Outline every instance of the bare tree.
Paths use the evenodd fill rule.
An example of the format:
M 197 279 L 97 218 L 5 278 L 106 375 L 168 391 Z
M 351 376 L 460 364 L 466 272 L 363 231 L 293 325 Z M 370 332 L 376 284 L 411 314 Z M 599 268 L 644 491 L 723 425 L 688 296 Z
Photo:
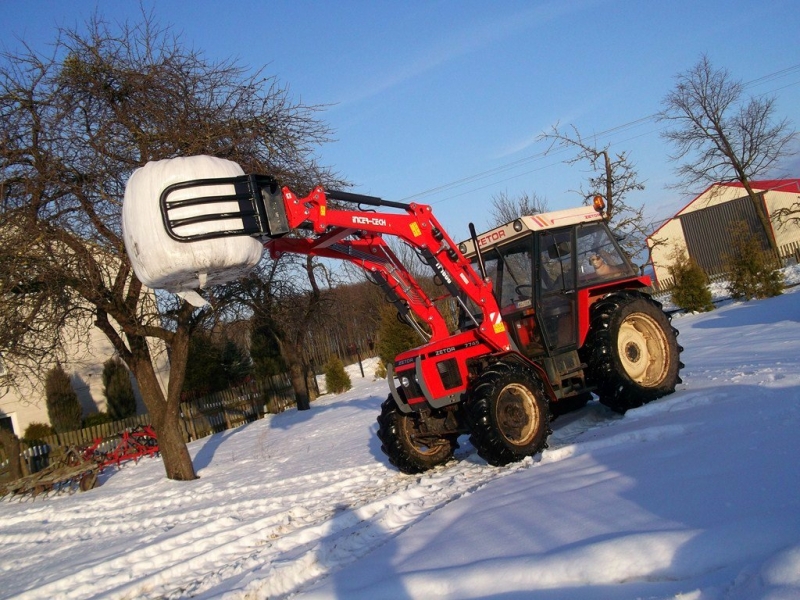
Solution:
M 341 357 L 368 356 L 373 348 L 380 321 L 380 308 L 384 303 L 384 292 L 374 283 L 367 281 L 356 282 L 344 282 L 331 289 L 325 290 L 323 296 L 326 308 L 327 319 L 312 330 L 312 336 L 317 356 L 322 364 L 333 354 L 337 354 Z M 364 279 L 363 271 L 358 274 Z
M 647 265 L 652 263 L 653 252 L 660 247 L 668 247 L 669 243 L 669 239 L 665 237 L 653 237 L 652 232 L 646 239 L 646 255 L 645 259 L 639 267 L 640 273 L 643 274 Z M 658 230 L 659 225 L 652 223 L 647 226 L 647 229 L 654 233 Z
M 783 207 L 777 210 L 773 214 L 774 218 L 777 219 L 781 226 L 792 224 L 796 226 L 800 224 L 800 201 L 792 203 L 789 207 Z
M 762 201 L 752 188 L 751 181 L 755 178 L 767 174 L 779 161 L 791 154 L 791 143 L 796 133 L 787 119 L 775 120 L 776 102 L 774 97 L 757 97 L 743 98 L 744 86 L 740 81 L 734 80 L 726 69 L 715 69 L 707 56 L 703 55 L 695 66 L 677 76 L 675 88 L 665 97 L 659 119 L 675 126 L 663 132 L 662 136 L 677 147 L 673 160 L 686 160 L 676 169 L 681 181 L 680 187 L 687 189 L 719 182 L 740 182 L 751 200 L 773 250 L 777 249 L 769 219 Z
M 547 200 L 539 196 L 534 192 L 530 194 L 526 192 L 521 193 L 517 198 L 510 198 L 506 192 L 501 192 L 492 197 L 492 206 L 490 218 L 490 227 L 496 227 L 511 222 L 520 217 L 546 212 L 549 210 Z
M 550 142 L 549 152 L 556 148 L 571 149 L 577 153 L 571 158 L 566 160 L 566 164 L 588 163 L 594 174 L 588 177 L 588 188 L 583 185 L 576 191 L 586 201 L 596 194 L 604 194 L 606 202 L 605 216 L 626 251 L 632 257 L 644 249 L 648 228 L 644 215 L 644 208 L 631 206 L 626 199 L 631 192 L 644 190 L 645 185 L 638 179 L 638 173 L 626 152 L 612 153 L 608 144 L 602 147 L 591 141 L 584 139 L 576 127 L 571 127 L 571 134 L 563 132 L 556 123 L 549 132 L 541 134 L 538 139 Z
M 797 193 L 797 200 L 789 205 L 778 209 L 773 212 L 773 219 L 778 222 L 778 227 L 796 226 L 800 226 L 800 193 Z M 793 167 L 790 163 L 789 167 L 800 171 L 800 160 L 797 160 Z M 800 143 L 794 145 L 797 149 L 794 151 L 794 155 L 800 153 Z M 799 142 L 800 142 L 800 136 L 796 136 Z M 785 188 L 780 191 L 788 191 Z M 795 190 L 800 191 L 796 186 Z
M 227 286 L 233 293 L 241 305 L 252 314 L 253 327 L 257 327 L 262 333 L 271 335 L 280 350 L 280 354 L 288 370 L 298 410 L 308 410 L 316 392 L 308 383 L 311 372 L 310 357 L 307 351 L 307 340 L 313 328 L 323 326 L 325 319 L 325 302 L 315 273 L 317 266 L 311 256 L 284 254 L 278 259 L 262 262 L 250 276 Z M 310 290 L 305 286 L 306 281 L 310 284 Z
M 3 194 L 0 210 L 0 350 L 10 370 L 15 366 L 49 364 L 63 357 L 67 331 L 86 331 L 92 324 L 103 331 L 135 376 L 156 428 L 167 477 L 181 481 L 197 477 L 181 434 L 179 408 L 190 334 L 233 299 L 225 290 L 209 291 L 210 305 L 199 309 L 172 295 L 148 293 L 133 272 L 122 242 L 120 214 L 125 185 L 132 172 L 149 161 L 188 155 L 207 154 L 235 161 L 247 172 L 271 173 L 294 187 L 336 179 L 313 161 L 313 148 L 328 139 L 329 129 L 314 117 L 317 108 L 294 103 L 276 80 L 229 62 L 210 62 L 199 52 L 185 47 L 168 29 L 157 26 L 151 16 L 144 15 L 140 24 L 112 27 L 97 16 L 89 21 L 85 30 L 62 30 L 49 57 L 27 48 L 19 54 L 4 54 L 0 63 L 0 184 Z M 169 348 L 169 387 L 163 392 L 156 374 L 154 341 Z

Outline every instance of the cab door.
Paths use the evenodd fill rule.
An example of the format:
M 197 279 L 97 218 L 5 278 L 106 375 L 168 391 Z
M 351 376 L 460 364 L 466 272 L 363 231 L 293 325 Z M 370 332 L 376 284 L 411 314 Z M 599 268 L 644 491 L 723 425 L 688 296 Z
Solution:
M 527 235 L 483 252 L 483 258 L 487 276 L 493 281 L 493 288 L 503 320 L 517 349 L 526 356 L 532 358 L 542 356 L 546 351 L 535 316 L 533 271 L 534 267 L 533 255 L 534 241 L 533 235 Z
M 536 237 L 536 268 L 535 279 L 537 287 L 537 304 L 536 311 L 549 354 L 557 353 L 570 349 L 575 349 L 577 345 L 576 288 L 576 264 L 574 248 L 573 228 L 539 232 Z

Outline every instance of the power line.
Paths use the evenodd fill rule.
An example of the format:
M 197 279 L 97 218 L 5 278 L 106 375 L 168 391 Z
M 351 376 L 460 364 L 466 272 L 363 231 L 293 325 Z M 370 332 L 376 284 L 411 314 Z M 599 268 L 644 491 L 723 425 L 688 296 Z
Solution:
M 473 192 L 482 190 L 510 180 L 537 172 L 555 166 L 563 161 L 557 161 L 532 169 L 528 170 L 500 180 L 494 181 L 488 184 L 445 197 L 435 201 L 430 202 L 431 205 L 437 204 L 466 195 Z M 656 129 L 626 138 L 620 142 L 625 142 L 651 134 L 659 130 Z
M 401 201 L 407 202 L 436 194 L 483 180 L 515 169 L 523 165 L 540 160 L 546 157 L 565 152 L 566 148 L 555 150 L 545 150 L 478 173 L 419 192 L 401 199 Z M 592 137 L 600 138 L 622 132 L 656 119 L 658 112 L 647 116 L 639 118 L 594 134 Z M 744 88 L 772 81 L 800 71 L 800 63 L 749 81 L 743 84 Z M 542 167 L 516 174 L 512 176 L 432 202 L 436 204 L 519 177 L 553 166 L 560 163 L 552 163 Z M 772 92 L 798 84 L 800 81 L 796 81 L 772 90 Z
M 764 76 L 755 79 L 745 83 L 743 87 L 749 87 L 757 84 L 763 82 L 771 81 L 797 71 L 800 71 L 800 64 L 797 64 Z
M 549 150 L 541 151 L 537 153 L 461 179 L 405 197 L 401 201 L 407 202 L 411 200 L 430 195 L 452 188 L 457 187 L 501 173 L 510 170 L 527 163 L 539 160 L 549 155 L 559 154 L 567 151 L 566 147 L 555 150 Z M 655 114 L 598 132 L 591 137 L 601 137 L 621 132 L 627 129 L 637 126 L 655 118 Z

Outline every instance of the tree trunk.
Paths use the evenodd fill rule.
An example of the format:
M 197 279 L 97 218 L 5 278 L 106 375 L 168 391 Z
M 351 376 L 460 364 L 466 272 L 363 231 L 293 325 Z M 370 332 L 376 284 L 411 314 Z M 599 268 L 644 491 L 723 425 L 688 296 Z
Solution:
M 306 379 L 306 387 L 308 391 L 310 399 L 312 402 L 318 398 L 319 394 L 319 388 L 315 371 L 313 367 L 313 363 L 309 363 L 305 365 Z
M 3 447 L 8 458 L 9 464 L 9 473 L 11 480 L 15 480 L 20 479 L 24 475 L 21 456 L 21 446 L 19 438 L 12 432 L 4 429 L 0 429 L 0 443 Z
M 298 410 L 310 410 L 310 404 L 311 398 L 309 394 L 309 388 L 307 384 L 307 368 L 302 358 L 302 349 L 298 347 L 294 340 L 288 340 L 276 337 L 280 347 L 282 357 L 287 367 L 290 381 L 295 398 L 296 405 Z
M 185 364 L 188 353 L 188 335 L 177 335 L 171 347 L 169 396 L 165 398 L 156 376 L 144 338 L 129 337 L 134 354 L 134 358 L 129 365 L 137 379 L 144 404 L 151 416 L 158 438 L 159 450 L 163 460 L 166 474 L 169 479 L 185 481 L 197 478 L 187 447 L 182 434 L 183 426 L 180 415 L 180 390 L 184 379 L 177 374 L 185 371 Z
M 770 220 L 767 214 L 765 206 L 763 201 L 763 197 L 756 193 L 752 188 L 749 181 L 743 179 L 742 183 L 752 202 L 759 220 L 762 225 L 770 247 L 777 258 L 778 254 L 778 248 Z
M 193 480 L 197 478 L 182 432 L 182 425 L 180 413 L 168 407 L 159 414 L 153 414 L 153 423 L 158 437 L 159 451 L 162 457 L 166 474 L 169 479 L 181 481 Z
M 614 171 L 607 151 L 603 150 L 601 153 L 604 159 L 604 168 L 605 172 L 606 188 L 605 192 L 606 196 L 606 205 L 605 220 L 610 221 L 614 215 L 615 217 L 616 201 L 613 191 L 614 183 Z
M 294 359 L 289 366 L 289 373 L 290 379 L 295 396 L 297 408 L 299 410 L 310 410 L 310 400 L 306 384 L 305 371 L 301 362 Z

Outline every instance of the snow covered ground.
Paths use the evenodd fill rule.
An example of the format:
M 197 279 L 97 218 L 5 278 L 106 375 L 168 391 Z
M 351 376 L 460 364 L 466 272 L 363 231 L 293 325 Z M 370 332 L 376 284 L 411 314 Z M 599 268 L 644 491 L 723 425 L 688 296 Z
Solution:
M 502 469 L 487 466 L 463 437 L 456 461 L 420 476 L 403 475 L 390 466 L 380 451 L 374 423 L 387 386 L 352 369 L 354 388 L 345 394 L 320 398 L 308 412 L 291 411 L 189 444 L 199 479 L 188 483 L 166 481 L 160 459 L 147 459 L 101 476 L 101 486 L 87 493 L 0 503 L 0 598 L 331 598 L 398 599 L 429 598 L 646 599 L 800 599 L 800 287 L 779 297 L 746 303 L 727 303 L 712 313 L 675 316 L 686 366 L 677 393 L 619 417 L 596 403 L 555 421 L 549 447 L 542 455 Z

